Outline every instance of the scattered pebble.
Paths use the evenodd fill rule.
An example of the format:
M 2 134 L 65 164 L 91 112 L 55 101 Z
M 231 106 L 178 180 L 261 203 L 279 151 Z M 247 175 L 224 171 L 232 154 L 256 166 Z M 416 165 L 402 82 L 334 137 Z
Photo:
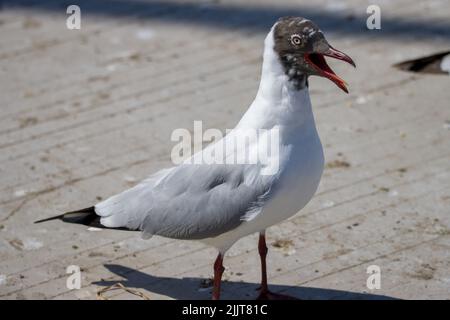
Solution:
M 341 160 L 336 160 L 329 162 L 326 164 L 326 168 L 330 168 L 328 169 L 335 168 L 347 168 L 351 166 L 351 164 L 349 162 Z
M 110 80 L 110 76 L 106 75 L 96 75 L 88 78 L 88 82 L 104 81 L 103 82 Z M 80 102 L 76 101 L 75 100 L 74 105 L 76 104 L 78 107 L 80 104 Z
M 25 250 L 29 251 L 30 250 L 35 250 L 40 248 L 43 247 L 43 243 L 33 238 L 29 238 L 22 241 L 23 240 L 18 239 L 14 239 L 9 241 L 9 244 L 19 251 Z
M 76 245 L 72 245 L 72 249 L 76 250 L 80 248 Z
M 34 125 L 38 123 L 38 118 L 34 117 L 27 117 L 19 119 L 19 126 L 20 128 L 24 128 L 29 126 Z
M 35 93 L 29 90 L 27 90 L 23 93 L 23 97 L 26 98 L 31 98 L 35 96 Z
M 296 252 L 293 241 L 289 239 L 279 239 L 272 243 L 273 248 L 274 247 L 280 249 L 286 256 L 294 254 Z
M 109 98 L 110 96 L 110 94 L 106 92 L 99 92 L 97 95 L 98 98 L 102 100 L 105 100 Z
M 134 52 L 136 53 L 132 53 L 128 58 L 131 60 L 132 60 L 136 61 L 141 59 L 142 58 L 140 53 L 138 52 Z
M 94 252 L 90 252 L 88 256 L 89 257 L 100 257 L 105 256 L 102 252 L 98 252 L 92 251 Z
M 279 239 L 272 243 L 273 248 L 274 247 L 279 248 L 284 248 L 288 247 L 293 246 L 293 241 L 289 239 Z
M 414 273 L 410 274 L 409 275 L 414 278 L 421 280 L 430 280 L 434 278 L 434 273 L 435 275 L 436 268 L 426 263 L 427 264 L 423 264 L 418 268 L 416 269 Z
M 23 249 L 23 242 L 19 239 L 12 239 L 14 240 L 10 240 L 9 243 L 11 246 L 20 251 Z

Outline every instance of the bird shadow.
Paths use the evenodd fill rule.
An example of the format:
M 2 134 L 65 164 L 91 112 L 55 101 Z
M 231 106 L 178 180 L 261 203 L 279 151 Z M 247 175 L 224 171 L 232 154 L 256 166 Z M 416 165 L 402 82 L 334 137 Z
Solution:
M 210 28 L 233 29 L 245 31 L 266 32 L 279 17 L 286 16 L 303 16 L 313 20 L 320 25 L 322 29 L 353 36 L 374 37 L 416 37 L 425 38 L 437 36 L 450 38 L 450 25 L 447 19 L 418 18 L 412 14 L 403 17 L 383 15 L 381 30 L 373 31 L 367 29 L 366 24 L 367 15 L 365 6 L 359 7 L 346 5 L 341 9 L 331 9 L 317 3 L 314 7 L 298 3 L 294 5 L 271 5 L 242 3 L 238 4 L 230 4 L 220 0 L 190 1 L 144 0 L 117 0 L 113 1 L 95 0 L 79 0 L 75 3 L 80 7 L 83 15 L 88 19 L 94 19 L 98 17 L 119 18 L 129 18 L 134 20 L 161 21 L 178 24 L 189 24 L 200 25 Z M 1 0 L 0 9 L 19 9 L 37 12 L 54 12 L 64 15 L 67 7 L 70 3 L 66 0 Z
M 101 286 L 109 286 L 120 282 L 124 287 L 142 289 L 157 294 L 180 300 L 206 300 L 211 298 L 211 288 L 202 288 L 201 283 L 205 283 L 205 279 L 196 277 L 175 278 L 154 276 L 129 267 L 115 264 L 106 264 L 105 267 L 111 272 L 124 278 L 122 281 L 110 281 L 104 280 L 92 283 Z M 275 284 L 270 286 L 270 290 L 274 292 L 286 294 L 302 300 L 398 300 L 389 296 L 330 289 L 307 287 L 301 287 Z M 255 299 L 257 295 L 259 283 L 254 283 L 234 281 L 223 281 L 222 286 L 222 299 L 228 300 L 233 299 Z

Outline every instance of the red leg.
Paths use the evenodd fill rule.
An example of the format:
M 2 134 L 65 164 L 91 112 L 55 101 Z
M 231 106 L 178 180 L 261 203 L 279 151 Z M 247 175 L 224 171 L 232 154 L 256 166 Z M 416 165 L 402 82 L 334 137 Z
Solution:
M 265 239 L 265 232 L 261 232 L 259 236 L 258 249 L 260 257 L 261 263 L 261 282 L 260 293 L 257 299 L 260 300 L 291 300 L 298 299 L 293 297 L 281 294 L 274 293 L 269 291 L 268 288 L 267 279 L 266 258 L 268 250 Z
M 266 258 L 268 250 L 265 239 L 265 233 L 261 232 L 259 236 L 258 249 L 260 257 L 261 263 L 261 286 L 260 290 L 261 294 L 265 294 L 268 292 L 267 277 L 266 262 Z
M 219 300 L 220 298 L 220 293 L 221 281 L 222 275 L 224 271 L 223 262 L 223 257 L 221 253 L 219 253 L 215 261 L 214 266 L 214 278 L 213 287 L 212 300 Z

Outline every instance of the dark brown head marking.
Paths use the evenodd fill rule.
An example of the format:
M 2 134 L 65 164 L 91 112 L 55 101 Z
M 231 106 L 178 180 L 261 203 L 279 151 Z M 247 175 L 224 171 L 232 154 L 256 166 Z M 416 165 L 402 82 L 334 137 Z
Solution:
M 317 74 L 317 72 L 305 59 L 305 54 L 317 52 L 325 52 L 330 48 L 318 26 L 311 21 L 300 17 L 284 17 L 279 19 L 274 29 L 274 50 L 278 55 L 285 71 L 289 78 L 297 89 L 301 89 L 307 86 L 307 76 Z

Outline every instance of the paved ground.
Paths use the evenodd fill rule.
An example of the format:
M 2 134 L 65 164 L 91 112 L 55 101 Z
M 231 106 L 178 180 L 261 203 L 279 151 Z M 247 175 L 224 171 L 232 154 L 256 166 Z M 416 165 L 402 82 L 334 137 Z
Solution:
M 206 127 L 232 128 L 256 94 L 261 64 L 262 41 L 272 22 L 281 15 L 302 15 L 317 21 L 334 45 L 353 56 L 359 69 L 332 62 L 336 71 L 349 81 L 350 95 L 342 94 L 331 82 L 312 78 L 310 85 L 314 109 L 328 164 L 317 195 L 301 213 L 268 231 L 270 282 L 274 289 L 306 299 L 450 298 L 450 77 L 407 73 L 391 68 L 395 62 L 450 48 L 450 5 L 447 0 L 419 2 L 406 1 L 313 1 L 248 1 L 109 1 L 92 0 L 74 1 L 82 8 L 82 28 L 78 31 L 66 30 L 64 1 L 3 1 L 0 12 L 0 163 L 0 299 L 95 299 L 97 290 L 120 281 L 129 288 L 137 289 L 151 298 L 210 298 L 204 279 L 210 278 L 215 251 L 200 244 L 154 237 L 151 241 L 142 241 L 137 234 L 113 231 L 89 231 L 84 227 L 53 222 L 34 226 L 34 220 L 91 204 L 132 185 L 153 171 L 170 165 L 170 133 L 176 128 L 193 129 L 193 120 L 203 120 Z M 224 298 L 254 298 L 259 275 L 255 235 L 239 241 L 226 256 Z M 376 2 L 382 7 L 382 31 L 365 30 L 366 6 Z M 82 289 L 66 289 L 66 269 L 70 264 L 82 267 Z M 366 287 L 368 265 L 381 267 L 381 290 L 371 290 Z M 106 295 L 113 298 L 138 298 L 117 290 Z

